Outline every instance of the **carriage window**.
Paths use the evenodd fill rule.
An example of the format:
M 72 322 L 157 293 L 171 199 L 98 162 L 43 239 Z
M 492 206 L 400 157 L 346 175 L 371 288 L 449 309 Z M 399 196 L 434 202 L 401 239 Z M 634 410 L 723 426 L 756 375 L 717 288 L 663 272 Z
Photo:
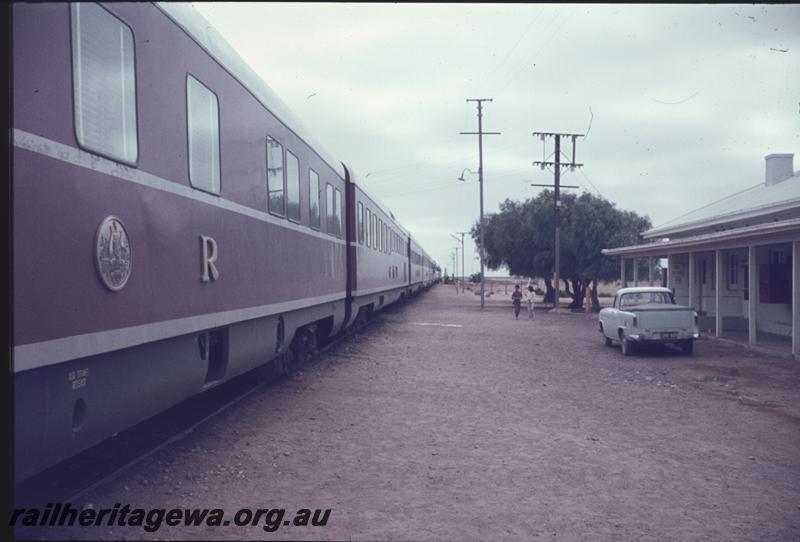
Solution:
M 358 212 L 357 216 L 358 224 L 358 244 L 364 244 L 364 207 L 362 202 L 358 202 Z
M 189 156 L 189 175 L 192 186 L 201 190 L 216 194 L 220 192 L 219 132 L 218 100 L 214 93 L 189 74 L 187 78 L 187 93 Z
M 372 229 L 373 247 L 377 250 L 379 238 L 378 240 L 378 234 L 377 227 L 378 219 L 377 215 L 373 213 L 372 218 L 372 222 L 371 227 Z
M 287 214 L 289 219 L 298 222 L 301 220 L 300 202 L 300 190 L 299 163 L 296 156 L 287 150 L 286 155 L 287 193 Z
M 372 219 L 372 215 L 371 211 L 367 207 L 365 215 L 365 244 L 367 247 L 371 247 L 372 240 L 371 229 Z
M 334 212 L 333 189 L 332 185 L 327 184 L 326 189 L 326 229 L 327 233 L 331 235 L 335 235 L 334 218 Z
M 78 142 L 84 148 L 129 164 L 134 164 L 138 157 L 135 81 L 134 46 L 132 31 L 127 25 L 95 3 L 73 3 L 71 8 L 73 88 L 75 127 Z
M 313 170 L 309 168 L 309 204 L 310 226 L 315 229 L 320 229 L 320 214 L 319 203 L 320 195 L 318 174 Z
M 283 161 L 283 147 L 279 142 L 267 135 L 267 178 L 268 200 L 268 210 L 273 213 L 283 217 L 285 214 L 284 170 Z
M 341 193 L 339 189 L 334 189 L 334 218 L 335 232 L 337 237 L 342 238 L 344 232 L 342 220 L 342 200 Z

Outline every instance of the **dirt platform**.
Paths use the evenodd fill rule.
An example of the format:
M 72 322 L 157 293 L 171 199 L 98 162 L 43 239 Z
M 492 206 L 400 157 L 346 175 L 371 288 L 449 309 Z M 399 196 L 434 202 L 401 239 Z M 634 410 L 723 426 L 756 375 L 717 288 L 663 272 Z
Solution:
M 800 540 L 800 362 L 771 357 L 718 341 L 699 341 L 691 359 L 669 349 L 649 349 L 632 358 L 622 358 L 618 346 L 603 347 L 594 315 L 537 313 L 531 322 L 524 312 L 516 322 L 507 295 L 495 294 L 481 313 L 477 296 L 440 285 L 403 308 L 383 315 L 378 322 L 281 384 L 262 388 L 182 441 L 168 447 L 87 498 L 96 510 L 119 503 L 145 508 L 221 508 L 230 516 L 239 508 L 332 509 L 326 526 L 283 526 L 270 534 L 260 526 L 168 527 L 149 533 L 135 527 L 83 527 L 44 532 L 47 537 L 110 539 L 508 540 Z

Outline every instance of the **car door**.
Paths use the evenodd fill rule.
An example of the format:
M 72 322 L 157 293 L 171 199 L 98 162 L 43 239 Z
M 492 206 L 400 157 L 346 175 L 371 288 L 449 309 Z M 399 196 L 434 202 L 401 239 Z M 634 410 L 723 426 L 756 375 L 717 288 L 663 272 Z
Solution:
M 619 296 L 615 296 L 611 307 L 602 310 L 600 314 L 600 319 L 602 326 L 604 335 L 610 338 L 616 338 L 614 331 L 617 328 L 616 317 L 618 311 L 617 306 Z

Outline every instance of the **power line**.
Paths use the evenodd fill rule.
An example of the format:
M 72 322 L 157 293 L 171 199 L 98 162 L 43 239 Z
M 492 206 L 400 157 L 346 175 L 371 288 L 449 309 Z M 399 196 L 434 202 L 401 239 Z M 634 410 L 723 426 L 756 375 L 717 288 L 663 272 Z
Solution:
M 584 176 L 586 180 L 594 189 L 599 195 L 605 199 L 607 199 L 604 195 L 594 184 L 585 173 L 583 169 L 579 169 L 580 173 Z
M 502 89 L 497 92 L 498 96 L 502 95 L 509 87 L 514 80 L 523 72 L 525 68 L 532 64 L 533 60 L 545 49 L 560 31 L 561 29 L 572 16 L 570 12 L 562 21 L 558 27 L 541 46 L 520 68 L 506 83 Z M 556 19 L 559 14 L 557 14 Z
M 538 46 L 546 40 L 545 36 L 547 35 L 548 29 L 550 29 L 561 14 L 557 11 L 555 11 L 551 20 L 545 26 L 544 30 L 538 34 L 535 40 L 530 44 L 529 51 Z M 503 89 L 509 83 L 515 79 L 518 74 L 528 66 L 539 49 L 537 49 L 537 52 L 527 57 L 527 58 L 518 69 L 512 73 L 510 79 L 508 76 L 510 72 L 505 75 Z
M 388 199 L 403 196 L 421 193 L 435 190 L 439 190 L 449 188 L 453 188 L 465 186 L 459 183 L 449 182 L 448 181 L 447 185 L 441 185 L 415 190 L 391 194 L 385 195 L 381 195 L 376 195 L 384 199 Z
M 512 52 L 516 49 L 526 35 L 541 16 L 544 9 L 540 9 L 533 21 L 528 26 L 513 46 L 506 54 L 501 62 L 495 66 L 495 68 L 486 76 L 484 78 L 478 87 L 479 89 L 483 87 L 488 80 L 503 66 L 510 56 Z

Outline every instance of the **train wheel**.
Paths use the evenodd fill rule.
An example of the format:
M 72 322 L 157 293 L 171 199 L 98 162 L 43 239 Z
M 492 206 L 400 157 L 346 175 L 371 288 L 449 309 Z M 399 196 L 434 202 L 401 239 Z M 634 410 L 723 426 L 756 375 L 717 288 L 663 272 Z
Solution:
M 291 346 L 291 350 L 296 366 L 299 367 L 311 361 L 317 353 L 317 341 L 316 326 L 310 325 L 297 331 Z

